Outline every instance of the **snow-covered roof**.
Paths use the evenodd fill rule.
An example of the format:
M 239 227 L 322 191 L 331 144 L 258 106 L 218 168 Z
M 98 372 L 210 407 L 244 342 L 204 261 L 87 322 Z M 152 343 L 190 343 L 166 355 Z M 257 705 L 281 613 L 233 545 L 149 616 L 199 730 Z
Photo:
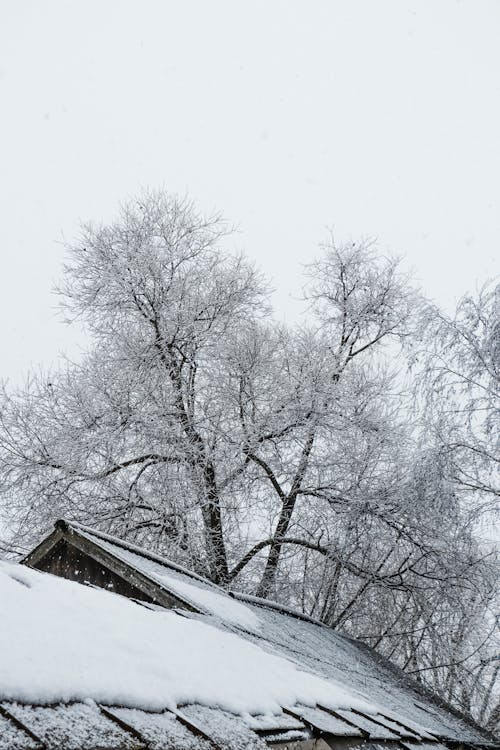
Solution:
M 0 672 L 0 701 L 0 719 L 12 721 L 15 711 L 24 712 L 34 727 L 34 711 L 76 712 L 82 717 L 92 711 L 119 731 L 129 731 L 147 745 L 144 726 L 162 736 L 161 747 L 190 747 L 188 742 L 202 742 L 220 732 L 216 746 L 251 747 L 251 742 L 291 741 L 316 734 L 402 743 L 412 750 L 411 744 L 429 742 L 436 749 L 438 740 L 486 746 L 495 744 L 483 731 L 424 693 L 402 673 L 361 644 L 309 619 L 255 598 L 232 595 L 172 563 L 90 529 L 61 523 L 50 545 L 46 540 L 26 561 L 33 565 L 64 539 L 109 565 L 140 587 L 145 582 L 149 604 L 142 605 L 117 594 L 13 564 L 0 566 L 0 602 L 7 615 L 0 619 L 0 641 L 3 663 Z M 160 593 L 175 594 L 176 609 L 166 609 Z M 174 729 L 187 735 L 172 744 Z M 61 575 L 73 576 L 74 571 L 61 568 Z M 241 740 L 222 740 L 233 732 Z
M 224 622 L 257 633 L 261 630 L 261 621 L 252 608 L 232 597 L 223 589 L 182 567 L 153 554 L 148 554 L 133 545 L 119 544 L 118 540 L 74 523 L 73 527 L 82 536 L 92 541 L 97 541 L 100 547 L 147 576 L 171 593 L 200 612 L 219 618 Z
M 139 604 L 113 592 L 88 586 L 5 561 L 0 564 L 0 598 L 2 613 L 0 620 L 1 665 L 0 674 L 0 749 L 5 750 L 40 747 L 77 748 L 105 747 L 130 748 L 139 746 L 207 749 L 207 736 L 220 748 L 265 748 L 264 737 L 295 739 L 309 737 L 310 715 L 301 721 L 302 714 L 312 710 L 335 723 L 334 716 L 314 708 L 318 703 L 328 707 L 343 707 L 348 721 L 337 720 L 336 728 L 346 728 L 349 736 L 367 737 L 350 722 L 352 707 L 366 714 L 377 714 L 378 706 L 355 691 L 300 668 L 291 661 L 244 638 L 214 625 L 209 618 Z M 375 722 L 371 725 L 373 737 L 398 737 Z M 290 707 L 290 714 L 283 713 L 282 707 Z
M 314 674 L 302 671 L 289 660 L 266 651 L 257 644 L 199 618 L 186 617 L 174 611 L 142 606 L 119 595 L 10 563 L 0 563 L 0 580 L 2 664 L 0 671 L 0 695 L 7 700 L 44 704 L 92 699 L 100 703 L 154 710 L 171 709 L 188 702 L 223 708 L 236 713 L 264 713 L 281 712 L 281 707 L 300 703 L 351 706 L 373 711 L 375 706 L 352 691 Z

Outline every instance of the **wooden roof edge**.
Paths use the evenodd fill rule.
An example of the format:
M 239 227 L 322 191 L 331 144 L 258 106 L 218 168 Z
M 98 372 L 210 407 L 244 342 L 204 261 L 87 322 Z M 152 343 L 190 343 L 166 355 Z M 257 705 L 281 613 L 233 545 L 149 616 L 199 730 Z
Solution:
M 85 535 L 80 534 L 73 528 L 68 536 L 73 545 L 90 556 L 99 563 L 107 567 L 114 573 L 135 586 L 150 598 L 168 608 L 173 608 L 172 604 L 183 609 L 199 614 L 208 614 L 192 602 L 176 592 L 168 588 L 167 584 L 156 581 L 122 558 L 105 549 Z
M 149 744 L 143 735 L 137 729 L 107 708 L 107 707 L 96 702 L 97 709 L 109 720 L 114 723 L 123 731 L 131 735 L 134 739 L 139 741 L 142 747 L 148 748 Z
M 98 540 L 93 540 L 65 520 L 61 519 L 56 522 L 54 531 L 39 544 L 34 550 L 21 560 L 22 564 L 35 568 L 52 549 L 63 539 L 68 542 L 100 564 L 106 566 L 115 574 L 132 584 L 148 597 L 170 609 L 177 607 L 198 614 L 206 614 L 208 613 L 177 593 L 169 589 L 167 585 L 157 582 L 120 557 L 105 549 L 98 544 Z
M 230 592 L 201 575 L 194 572 L 183 566 L 157 554 L 119 538 L 79 523 L 60 519 L 55 522 L 55 526 L 60 528 L 71 529 L 78 532 L 92 536 L 120 547 L 139 556 L 152 561 L 157 562 L 165 567 L 219 590 L 227 595 Z
M 88 705 L 88 701 L 78 699 L 38 703 L 32 701 L 7 699 L 0 697 L 0 713 L 39 744 L 39 750 L 46 749 L 46 743 L 9 710 L 10 704 L 47 709 L 57 709 L 72 705 Z M 500 745 L 497 738 L 495 742 L 484 743 L 476 742 L 472 743 L 448 737 L 439 737 L 435 735 L 431 741 L 424 738 L 411 738 L 399 737 L 397 743 L 409 743 L 416 749 L 423 745 L 432 744 L 460 750 L 465 747 L 486 750 L 500 750 Z M 194 734 L 208 740 L 214 747 L 219 748 L 215 740 L 210 737 L 206 730 L 201 728 L 196 719 L 189 718 L 183 714 L 184 705 L 207 705 L 194 703 L 180 704 L 175 708 L 169 707 L 154 710 L 134 707 L 138 711 L 147 715 L 155 715 L 170 714 Z M 91 699 L 96 709 L 126 732 L 132 735 L 148 747 L 148 742 L 140 731 L 131 726 L 128 722 L 114 713 L 116 709 L 133 707 L 127 705 L 110 704 Z M 329 734 L 304 717 L 300 714 L 301 704 L 290 706 L 282 706 L 282 712 L 300 721 L 304 729 L 309 729 L 321 736 Z M 358 730 L 360 736 L 352 739 L 370 741 L 368 730 L 363 730 L 332 709 L 319 705 L 316 707 L 338 718 Z M 396 747 L 396 740 L 375 739 L 371 741 L 381 747 Z M 279 727 L 263 730 L 267 733 L 286 731 Z M 350 739 L 350 735 L 334 734 L 337 739 Z M 260 736 L 260 731 L 256 728 L 248 727 L 253 732 Z M 218 706 L 205 706 L 217 710 L 224 711 Z
M 54 530 L 47 536 L 32 550 L 28 554 L 21 558 L 20 563 L 30 567 L 35 567 L 38 562 L 44 558 L 47 554 L 65 535 L 63 530 L 55 525 Z

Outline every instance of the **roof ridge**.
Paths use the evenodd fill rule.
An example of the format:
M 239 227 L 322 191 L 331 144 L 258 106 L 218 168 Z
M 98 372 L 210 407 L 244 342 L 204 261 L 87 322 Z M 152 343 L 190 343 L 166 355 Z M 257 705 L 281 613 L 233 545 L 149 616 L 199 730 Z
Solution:
M 331 630 L 330 626 L 313 617 L 294 608 L 271 599 L 267 599 L 236 590 L 228 590 L 187 568 L 164 557 L 139 546 L 109 534 L 77 522 L 60 519 L 55 524 L 55 528 L 69 529 L 96 537 L 151 560 L 175 571 L 188 576 L 215 589 L 220 592 L 232 598 L 258 606 L 266 607 L 273 610 L 296 617 L 296 618 L 322 627 Z M 336 633 L 352 640 L 353 638 L 337 630 Z
M 299 619 L 332 631 L 332 628 L 326 624 L 305 613 L 303 613 L 296 609 L 287 605 L 282 604 L 273 600 L 263 598 L 237 591 L 232 591 L 231 594 L 236 599 L 258 606 L 262 606 L 297 618 Z M 350 636 L 347 636 L 339 631 L 334 631 L 340 636 L 350 638 Z

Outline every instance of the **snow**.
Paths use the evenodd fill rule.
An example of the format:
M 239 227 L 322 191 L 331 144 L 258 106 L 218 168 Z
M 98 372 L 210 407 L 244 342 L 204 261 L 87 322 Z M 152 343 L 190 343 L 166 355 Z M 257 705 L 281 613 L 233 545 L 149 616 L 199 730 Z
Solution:
M 295 709 L 295 713 L 306 722 L 326 733 L 346 737 L 361 737 L 362 733 L 357 729 L 353 727 L 348 723 L 328 713 L 317 708 L 309 708 L 300 706 Z
M 112 708 L 109 713 L 125 722 L 136 730 L 144 739 L 152 750 L 213 750 L 213 746 L 208 741 L 194 735 L 179 722 L 171 712 L 155 713 L 150 713 L 131 708 Z
M 412 739 L 416 739 L 418 740 L 422 737 L 422 733 L 412 732 L 408 727 L 404 727 L 396 722 L 379 715 L 371 717 L 371 716 L 366 717 L 369 719 L 373 718 L 375 721 L 391 730 L 400 736 Z M 427 736 L 427 738 L 432 740 L 432 737 Z M 342 715 L 342 710 L 338 712 Z
M 103 535 L 96 535 L 77 527 L 79 533 L 89 537 L 101 547 L 123 561 L 145 574 L 171 592 L 177 595 L 185 602 L 208 614 L 212 615 L 224 622 L 257 634 L 261 628 L 261 622 L 256 613 L 249 607 L 232 597 L 226 592 L 213 584 L 208 584 L 200 578 L 191 575 L 177 566 L 175 567 L 160 558 L 152 559 L 133 549 L 126 549 L 114 543 Z
M 295 617 L 282 613 L 279 607 L 252 603 L 245 597 L 248 606 L 258 612 L 262 625 L 261 637 L 247 635 L 248 639 L 265 644 L 275 652 L 295 659 L 302 669 L 315 672 L 357 694 L 367 696 L 380 707 L 377 712 L 366 711 L 362 713 L 380 713 L 404 724 L 415 730 L 420 736 L 429 738 L 429 734 L 465 741 L 471 744 L 485 744 L 485 739 L 481 733 L 465 721 L 429 699 L 401 672 L 360 643 L 309 619 Z
M 180 713 L 215 741 L 220 750 L 267 750 L 267 744 L 239 718 L 226 712 L 202 706 L 185 706 Z
M 378 708 L 355 692 L 314 674 L 302 671 L 286 658 L 267 652 L 255 643 L 215 626 L 198 616 L 194 619 L 171 611 L 152 610 L 111 592 L 93 588 L 14 564 L 0 562 L 0 661 L 0 697 L 4 700 L 44 703 L 93 700 L 100 703 L 152 710 L 175 709 L 180 704 L 197 703 L 241 714 L 259 714 L 280 713 L 282 706 L 300 703 L 311 706 L 320 703 L 329 707 L 354 707 L 375 714 Z
M 0 750 L 40 750 L 41 745 L 36 743 L 29 735 L 15 726 L 7 719 L 0 714 Z
M 218 617 L 225 622 L 252 632 L 259 632 L 261 628 L 261 621 L 252 610 L 229 596 L 206 588 L 199 587 L 165 573 L 165 574 L 155 576 L 161 583 L 165 583 L 168 588 L 209 613 Z
M 301 722 L 287 714 L 282 714 L 258 715 L 254 716 L 250 715 L 243 716 L 243 719 L 250 729 L 265 731 L 270 731 L 294 729 L 303 730 L 304 726 Z
M 361 716 L 350 711 L 339 710 L 338 713 L 340 717 L 347 719 L 350 723 L 354 724 L 359 728 L 369 733 L 370 739 L 398 740 L 399 736 L 399 733 L 395 733 L 388 728 L 377 723 L 377 720 L 373 721 L 366 717 Z
M 334 708 L 356 708 L 359 700 L 378 705 L 384 716 L 389 715 L 395 724 L 391 724 L 378 713 L 376 721 L 399 733 L 402 727 L 397 722 L 406 725 L 423 738 L 431 739 L 435 735 L 472 743 L 484 742 L 485 738 L 471 725 L 439 705 L 427 696 L 403 674 L 361 644 L 309 618 L 276 604 L 239 594 L 230 597 L 224 590 L 187 570 L 160 557 L 91 529 L 73 524 L 75 533 L 85 536 L 98 545 L 202 613 L 185 615 L 205 628 L 210 621 L 218 630 L 235 632 L 243 639 L 258 648 L 259 655 L 263 652 L 292 661 L 297 669 L 324 678 L 337 693 L 348 696 L 348 704 L 329 705 Z M 273 708 L 264 712 L 274 722 L 284 702 L 280 700 L 272 703 Z M 237 695 L 234 700 L 219 704 L 223 707 L 245 703 Z M 238 669 L 246 669 L 245 664 L 238 653 L 235 657 Z M 264 676 L 255 674 L 255 695 L 258 695 L 257 680 L 264 680 Z M 227 677 L 228 683 L 235 679 L 228 667 Z M 196 669 L 204 668 L 206 662 L 201 659 Z M 187 658 L 185 668 L 192 662 Z M 303 680 L 299 687 L 304 690 Z M 262 669 L 268 670 L 267 663 Z M 365 708 L 367 714 L 372 712 Z
M 48 748 L 71 750 L 93 750 L 97 747 L 116 748 L 123 750 L 135 750 L 137 746 L 135 738 L 128 734 L 100 713 L 96 706 L 81 703 L 52 707 L 32 706 L 9 704 L 9 712 L 41 739 Z

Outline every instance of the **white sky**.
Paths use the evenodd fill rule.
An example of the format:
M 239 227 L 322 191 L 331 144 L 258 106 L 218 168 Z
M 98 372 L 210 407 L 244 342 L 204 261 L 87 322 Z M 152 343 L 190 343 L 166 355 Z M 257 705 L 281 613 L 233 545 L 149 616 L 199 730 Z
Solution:
M 241 228 L 235 241 L 273 277 L 279 314 L 293 319 L 298 306 L 289 295 L 300 291 L 300 264 L 312 258 L 329 225 L 340 239 L 376 236 L 383 250 L 405 255 L 427 294 L 450 309 L 461 294 L 496 273 L 500 228 L 500 0 L 301 0 L 225 0 L 0 0 L 0 198 L 3 211 L 0 226 L 0 334 L 1 356 L 0 375 L 19 382 L 30 365 L 50 365 L 63 348 L 74 353 L 79 333 L 58 323 L 51 288 L 60 273 L 63 251 L 60 240 L 74 236 L 78 219 L 111 219 L 119 202 L 144 186 L 159 186 L 194 197 L 203 210 L 220 209 Z

